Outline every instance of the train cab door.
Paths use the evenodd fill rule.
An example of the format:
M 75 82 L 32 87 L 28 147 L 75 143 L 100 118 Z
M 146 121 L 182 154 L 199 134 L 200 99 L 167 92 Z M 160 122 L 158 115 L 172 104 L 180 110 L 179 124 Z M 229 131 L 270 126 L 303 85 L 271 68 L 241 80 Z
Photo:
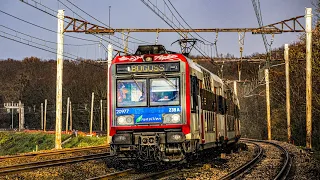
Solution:
M 192 138 L 195 139 L 199 139 L 201 143 L 201 128 L 200 124 L 201 120 L 201 102 L 200 93 L 199 78 L 198 80 L 197 76 L 192 76 L 191 74 L 191 114 L 192 118 L 191 125 L 191 130 Z
M 215 135 L 217 141 L 218 138 L 218 115 L 217 117 L 218 111 L 218 98 L 217 91 L 217 87 L 214 87 L 215 102 L 214 107 L 214 120 L 215 126 L 214 124 L 215 128 L 215 133 L 216 133 Z
M 217 90 L 217 96 L 216 94 L 217 100 L 217 112 L 216 110 L 217 116 L 217 136 L 216 136 L 218 140 L 222 141 L 224 139 L 220 139 L 225 137 L 225 129 L 226 127 L 224 111 L 224 105 L 223 92 L 221 87 L 218 87 Z

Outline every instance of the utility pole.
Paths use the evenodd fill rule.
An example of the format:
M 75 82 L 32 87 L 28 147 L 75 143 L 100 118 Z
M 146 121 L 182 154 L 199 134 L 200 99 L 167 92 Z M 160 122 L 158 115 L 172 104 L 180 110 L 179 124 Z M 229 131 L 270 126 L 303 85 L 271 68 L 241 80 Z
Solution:
M 111 6 L 109 6 L 109 24 L 109 28 L 111 28 L 111 24 L 110 23 L 111 23 L 110 19 L 111 21 Z M 109 40 L 110 38 L 110 33 L 109 35 Z
M 111 138 L 110 140 L 109 138 L 110 130 L 110 123 L 111 117 L 109 117 L 111 108 L 110 105 L 110 98 L 109 100 L 111 87 L 110 85 L 111 83 L 110 84 L 110 80 L 112 76 L 112 75 L 110 71 L 111 64 L 112 60 L 112 56 L 113 48 L 111 44 L 109 44 L 108 47 L 108 69 L 107 67 L 108 72 L 107 85 L 108 85 L 107 96 L 107 117 L 106 115 L 107 124 L 106 128 L 107 132 L 107 143 L 109 146 Z
M 312 147 L 312 58 L 312 8 L 306 8 L 306 16 L 305 14 L 306 22 L 306 72 L 306 148 L 311 149 Z
M 13 129 L 14 121 L 13 119 L 15 118 L 13 118 L 14 108 L 11 109 L 12 114 L 11 121 L 12 119 L 11 125 L 11 129 Z M 13 100 L 11 105 L 13 106 Z
M 45 103 L 44 112 L 44 123 L 43 127 L 44 133 L 46 131 L 46 127 L 47 115 L 47 99 L 45 99 Z
M 43 103 L 41 103 L 41 129 L 43 129 Z
M 70 105 L 69 107 L 70 101 L 70 97 L 68 97 L 67 100 L 67 107 L 66 120 L 66 134 L 68 131 L 68 127 L 69 115 L 69 111 Z
M 94 92 L 92 92 L 92 97 L 91 106 L 91 110 L 90 125 L 90 135 L 92 135 L 92 129 L 93 117 L 94 103 Z
M 267 68 L 265 69 L 265 73 L 266 89 L 266 98 L 267 114 L 267 120 L 268 136 L 268 140 L 271 140 L 272 139 L 271 134 L 271 123 L 270 108 L 270 98 L 269 83 L 269 69 Z
M 237 85 L 237 81 L 232 82 L 234 83 L 234 93 L 236 97 L 238 96 Z M 236 135 L 239 135 L 239 130 L 238 132 L 239 124 L 238 126 L 239 123 L 237 119 L 237 117 L 235 123 L 236 125 L 236 129 L 235 127 L 236 133 Z
M 63 66 L 63 45 L 64 41 L 63 37 L 64 29 L 64 10 L 58 10 L 58 16 L 57 14 L 58 20 L 58 24 L 57 45 L 57 68 L 56 97 L 56 118 L 55 139 L 55 149 L 62 149 L 61 143 L 61 139 L 62 119 L 62 96 Z
M 70 100 L 70 128 L 69 128 L 72 132 L 72 103 Z
M 288 139 L 288 143 L 291 143 L 291 128 L 290 105 L 290 90 L 289 67 L 289 48 L 288 44 L 285 44 L 285 49 L 284 53 L 285 65 L 286 83 L 286 101 L 287 119 L 287 127 Z
M 19 100 L 19 122 L 18 131 L 21 131 L 21 127 L 22 121 L 21 123 L 22 119 L 22 115 L 20 114 L 22 114 L 22 110 L 21 105 L 22 107 L 21 102 L 21 100 Z
M 101 119 L 100 124 L 101 124 L 100 127 L 101 132 L 103 129 L 103 102 L 104 101 L 100 100 L 100 121 Z

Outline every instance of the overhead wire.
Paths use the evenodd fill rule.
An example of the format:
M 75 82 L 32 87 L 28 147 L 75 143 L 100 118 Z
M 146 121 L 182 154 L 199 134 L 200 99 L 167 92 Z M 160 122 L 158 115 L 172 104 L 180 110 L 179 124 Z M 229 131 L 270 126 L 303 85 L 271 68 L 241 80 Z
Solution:
M 268 68 L 270 67 L 271 51 L 271 47 L 273 43 L 274 35 L 272 35 L 272 38 L 270 44 L 268 42 L 266 38 L 265 32 L 264 34 L 262 31 L 262 36 L 265 48 L 267 55 L 266 67 Z M 264 26 L 263 23 L 262 15 L 261 11 L 260 2 L 259 0 L 251 0 L 253 5 L 254 9 L 258 22 L 260 28 Z
M 260 5 L 260 1 L 258 0 L 251 0 L 253 5 L 256 16 L 259 26 L 259 27 L 263 27 L 263 23 L 261 11 Z M 268 45 L 267 41 L 266 36 L 262 31 L 262 36 L 264 44 L 266 51 L 267 52 L 268 52 L 268 48 L 267 43 Z
M 151 10 L 160 18 L 175 31 L 180 35 L 183 36 L 183 34 L 176 29 L 180 28 L 164 14 L 158 7 L 148 0 L 150 2 L 148 3 L 144 1 L 146 0 L 140 0 Z M 194 47 L 201 55 L 205 57 L 209 57 L 210 56 L 206 54 L 206 53 L 199 50 L 197 45 L 194 46 Z M 166 20 L 167 19 L 172 22 L 173 25 L 172 25 Z M 211 59 L 213 58 L 210 58 L 212 63 L 215 65 L 213 60 Z M 152 4 L 153 8 L 149 5 L 149 3 Z M 155 10 L 156 8 L 158 11 L 158 12 Z M 160 12 L 162 15 L 162 16 L 159 14 Z M 181 26 L 185 29 L 182 25 Z M 166 19 L 165 18 L 163 17 L 166 17 Z M 191 36 L 193 37 L 192 34 Z
M 42 9 L 35 5 L 29 3 L 29 2 L 19 0 L 22 2 L 34 8 L 51 16 L 55 18 L 56 18 L 58 17 L 54 14 L 48 12 Z M 54 12 L 56 13 L 58 12 L 54 10 L 34 0 L 30 0 L 32 1 L 36 3 L 36 4 L 40 4 L 41 6 Z M 65 7 L 69 9 L 74 13 L 75 13 L 72 9 L 62 3 Z M 102 39 L 105 41 L 112 44 L 112 43 L 105 39 Z M 114 44 L 114 46 L 120 48 L 121 50 L 121 47 Z M 75 37 L 70 35 L 69 35 L 65 35 L 69 37 Z M 97 36 L 93 34 L 91 34 L 94 36 L 99 38 L 101 38 Z M 80 38 L 76 37 L 75 38 L 79 39 L 83 39 L 85 38 Z M 65 19 L 64 21 L 67 23 L 68 23 Z M 104 45 L 105 50 L 107 50 Z M 100 41 L 96 41 L 94 42 L 98 42 Z M 90 40 L 93 41 L 95 40 Z
M 193 29 L 185 20 L 180 14 L 177 10 L 173 5 L 170 0 L 168 0 L 168 1 L 173 8 L 180 17 L 186 24 L 192 31 Z M 180 22 L 173 13 L 165 1 L 165 0 L 164 1 L 164 3 L 169 10 L 173 16 L 173 18 L 174 16 L 177 22 L 178 20 L 179 25 L 180 25 L 184 28 L 182 29 L 187 29 L 183 26 L 182 26 Z M 195 34 L 205 41 L 211 44 L 213 43 L 209 41 L 208 41 L 202 37 L 196 32 L 194 31 Z M 191 34 L 190 34 L 192 38 L 196 38 Z M 199 48 L 196 44 L 195 46 L 196 46 L 200 49 L 202 50 L 200 46 Z M 205 53 L 208 57 L 210 56 Z M 172 20 L 171 22 L 174 24 L 174 23 Z
M 185 21 L 185 20 L 177 10 L 171 2 L 170 0 L 168 0 L 168 1 L 173 8 L 179 16 L 188 27 L 192 30 L 194 29 Z M 195 34 L 203 40 L 209 43 L 213 43 L 207 40 L 201 36 L 196 32 L 194 32 Z
M 65 0 L 81 11 L 93 19 L 107 27 L 111 29 L 115 29 L 113 28 L 99 20 L 88 13 L 86 12 L 82 9 L 70 1 L 69 0 Z M 131 43 L 135 43 L 139 44 L 144 43 L 152 43 L 150 42 L 149 42 L 135 38 L 126 34 L 122 32 L 119 33 L 127 37 L 129 37 L 133 39 L 142 42 L 140 43 L 130 41 Z M 62 1 L 58 0 L 56 0 L 60 2 Z M 118 36 L 117 38 L 119 38 Z
M 176 20 L 179 24 L 179 26 L 180 26 L 184 29 L 186 29 L 180 22 L 176 17 L 166 2 L 164 1 L 165 6 L 168 8 L 172 15 Z M 210 55 L 207 55 L 204 51 L 204 55 L 202 52 L 199 51 L 202 50 L 201 47 L 200 47 L 195 44 L 194 48 L 204 56 L 210 57 L 208 56 Z M 175 28 L 180 28 L 172 21 L 171 22 L 177 27 Z M 191 34 L 190 34 L 192 38 L 196 38 Z M 180 17 L 180 15 L 177 11 L 176 9 L 176 11 L 179 15 Z M 149 0 L 148 1 L 152 4 Z M 175 9 L 174 6 L 173 8 Z M 189 27 L 192 29 L 190 26 Z
M 29 44 L 25 42 L 20 41 L 6 36 L 0 34 L 0 37 L 2 37 L 9 40 L 14 41 L 18 43 L 20 43 L 34 48 L 39 49 L 44 51 L 49 52 L 53 54 L 57 54 L 56 52 L 40 47 L 30 44 Z M 96 64 L 90 63 L 89 63 L 86 61 L 81 60 L 72 58 L 73 57 L 68 56 L 63 54 L 63 57 L 70 58 L 67 60 L 71 60 L 85 63 L 86 64 L 87 64 L 101 68 L 105 70 L 107 69 L 105 68 L 104 68 Z
M 56 48 L 49 47 L 49 46 L 38 43 L 33 41 L 28 41 L 30 40 L 20 37 L 19 37 L 16 35 L 11 34 L 0 30 L 0 32 L 2 32 L 4 34 L 17 38 L 21 40 L 27 41 L 28 43 L 26 44 L 33 43 L 37 45 L 40 45 L 53 50 L 56 50 Z M 78 57 L 70 53 L 66 52 L 64 53 L 67 54 L 68 54 L 72 56 L 76 57 Z
M 115 46 L 121 49 L 122 48 L 121 46 L 121 43 L 115 41 L 116 40 L 111 39 L 108 40 L 101 37 L 98 36 L 94 34 L 90 34 L 98 38 L 103 40 L 104 41 L 114 45 Z M 59 2 L 68 9 L 75 14 L 81 18 L 86 21 L 84 18 L 74 11 L 68 6 L 63 3 L 59 0 L 56 0 Z M 109 40 L 111 40 L 113 42 L 115 42 L 113 43 L 112 44 Z M 118 44 L 120 44 L 120 45 L 115 45 Z M 113 44 L 115 43 L 116 43 L 117 44 Z
M 22 19 L 15 16 L 11 14 L 5 12 L 1 10 L 0 11 L 0 12 L 9 16 L 16 19 L 26 23 L 42 29 L 46 30 L 50 32 L 57 33 L 56 31 L 52 30 L 49 29 L 38 25 Z M 57 53 L 47 49 L 33 45 L 14 39 L 1 35 L 1 37 L 17 42 L 42 50 L 52 53 L 57 54 Z M 87 64 L 91 64 L 92 65 L 97 66 L 97 65 L 80 60 L 72 58 L 72 57 L 64 55 L 64 57 L 70 58 L 72 60 L 83 62 Z M 97 41 L 92 40 L 81 38 L 80 38 L 68 35 L 70 37 L 77 39 L 88 41 L 99 42 Z M 7 33 L 6 34 L 13 36 L 15 36 L 11 34 Z M 26 35 L 30 37 L 32 35 Z M 27 40 L 25 40 L 28 42 L 31 42 Z M 38 43 L 32 42 L 36 44 Z M 69 54 L 71 53 L 67 53 L 65 54 Z M 44 46 L 47 47 L 49 46 Z M 49 48 L 52 49 L 54 48 Z M 18 32 L 17 30 L 16 32 Z M 26 34 L 25 32 L 24 34 Z M 46 39 L 45 41 L 47 41 Z M 38 45 L 40 45 L 39 43 Z M 74 54 L 73 56 L 75 56 Z M 100 67 L 99 65 L 98 67 Z M 105 69 L 104 67 L 103 69 Z
M 57 34 L 57 31 L 52 30 L 39 25 L 33 23 L 20 18 L 8 13 L 4 12 L 5 11 L 0 10 L 0 12 L 9 16 L 23 22 L 39 28 L 53 33 Z M 99 41 L 83 38 L 78 37 L 66 34 L 64 36 L 80 40 L 92 42 L 99 42 Z
M 16 30 L 0 24 L 1 27 L 5 28 L 20 34 L 30 37 L 32 39 L 36 39 L 40 41 L 47 42 L 45 43 L 57 44 L 57 43 L 52 41 L 46 40 L 33 36 L 27 34 Z M 98 45 L 99 43 L 83 44 L 70 44 L 67 43 L 63 45 L 70 46 L 87 46 L 94 45 Z

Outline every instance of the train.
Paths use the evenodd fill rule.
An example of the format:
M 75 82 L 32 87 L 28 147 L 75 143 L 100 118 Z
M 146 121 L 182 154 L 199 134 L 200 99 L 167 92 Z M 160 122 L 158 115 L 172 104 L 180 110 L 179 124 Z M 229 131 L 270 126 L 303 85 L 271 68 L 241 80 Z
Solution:
M 234 146 L 240 138 L 239 101 L 232 89 L 224 83 L 222 79 L 205 68 L 194 62 L 186 55 L 166 50 L 163 45 L 140 45 L 134 54 L 114 57 L 109 70 L 109 114 L 110 124 L 109 131 L 111 155 L 123 161 L 156 162 L 181 162 L 189 159 L 204 151 L 216 151 Z

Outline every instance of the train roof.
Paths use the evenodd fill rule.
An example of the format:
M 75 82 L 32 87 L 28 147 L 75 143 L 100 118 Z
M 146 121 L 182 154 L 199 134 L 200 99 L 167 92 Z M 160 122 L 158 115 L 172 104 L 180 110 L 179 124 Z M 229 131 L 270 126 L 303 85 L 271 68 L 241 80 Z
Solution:
M 202 70 L 206 71 L 206 72 L 210 73 L 210 74 L 213 79 L 214 80 L 222 84 L 224 84 L 221 78 L 219 77 L 215 74 L 208 70 L 202 66 L 198 64 L 193 62 L 191 59 L 186 57 L 188 63 L 190 67 L 191 67 L 197 71 L 202 72 Z

